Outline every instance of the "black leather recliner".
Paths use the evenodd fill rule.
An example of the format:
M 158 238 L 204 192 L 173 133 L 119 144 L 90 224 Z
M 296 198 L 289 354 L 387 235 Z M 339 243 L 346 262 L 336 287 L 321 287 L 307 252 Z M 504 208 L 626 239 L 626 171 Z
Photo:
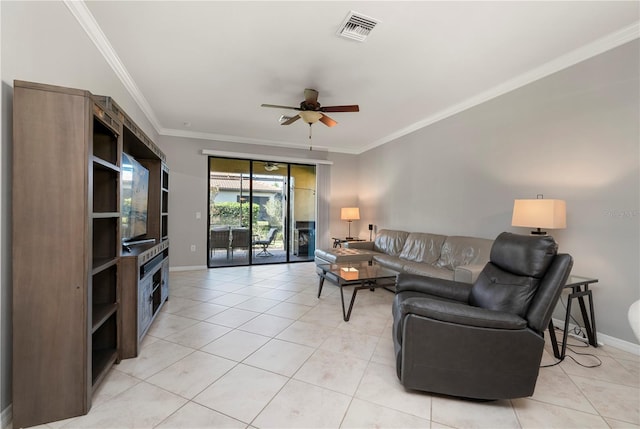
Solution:
M 463 283 L 403 273 L 399 274 L 393 306 L 393 333 L 398 377 L 406 388 L 476 399 L 506 399 L 531 396 L 534 391 L 544 346 L 544 333 L 574 262 L 569 254 L 557 254 L 557 245 L 551 236 L 525 236 L 504 232 L 497 237 L 492 247 L 490 259 L 474 284 Z

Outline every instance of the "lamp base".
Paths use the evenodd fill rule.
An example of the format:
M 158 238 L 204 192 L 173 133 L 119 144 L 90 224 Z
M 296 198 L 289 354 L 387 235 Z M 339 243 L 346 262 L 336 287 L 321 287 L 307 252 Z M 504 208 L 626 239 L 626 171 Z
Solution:
M 539 228 L 536 229 L 538 230 L 531 231 L 530 235 L 538 235 L 543 236 L 547 235 L 547 232 L 545 231 L 543 231 Z

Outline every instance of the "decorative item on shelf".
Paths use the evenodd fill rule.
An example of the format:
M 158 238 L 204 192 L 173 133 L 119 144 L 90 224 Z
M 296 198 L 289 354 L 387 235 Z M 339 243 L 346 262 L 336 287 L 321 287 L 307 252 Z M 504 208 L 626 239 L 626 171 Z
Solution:
M 359 207 L 347 207 L 345 208 L 341 208 L 341 220 L 346 220 L 348 223 L 348 236 L 345 238 L 348 240 L 353 238 L 351 235 L 350 230 L 351 222 L 354 220 L 359 220 L 360 218 Z
M 537 229 L 531 232 L 532 235 L 544 235 L 548 234 L 540 229 L 562 229 L 566 228 L 566 204 L 564 200 L 548 199 L 544 199 L 542 194 L 538 194 L 536 199 L 518 199 L 514 200 L 513 214 L 512 219 L 512 226 L 519 227 L 532 227 Z

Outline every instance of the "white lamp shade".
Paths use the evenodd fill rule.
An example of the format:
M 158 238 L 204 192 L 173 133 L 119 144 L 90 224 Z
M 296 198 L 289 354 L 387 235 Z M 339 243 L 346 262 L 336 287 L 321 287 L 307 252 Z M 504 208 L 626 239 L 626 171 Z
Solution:
M 544 199 L 515 199 L 514 203 L 512 221 L 512 226 L 521 227 L 528 227 L 550 229 L 559 229 L 566 228 L 566 204 L 564 200 Z
M 341 220 L 345 220 L 349 221 L 354 220 L 358 220 L 360 219 L 359 208 L 355 207 L 349 207 L 345 208 L 341 208 Z

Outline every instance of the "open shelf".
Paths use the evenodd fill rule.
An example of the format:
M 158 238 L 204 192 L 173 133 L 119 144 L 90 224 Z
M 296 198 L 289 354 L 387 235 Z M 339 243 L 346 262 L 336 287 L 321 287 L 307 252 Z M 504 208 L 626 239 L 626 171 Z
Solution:
M 92 386 L 96 388 L 106 375 L 113 364 L 117 361 L 118 353 L 117 348 L 107 348 L 105 349 L 93 350 L 92 355 Z
M 120 216 L 100 218 L 102 217 L 93 218 L 92 256 L 94 270 L 97 265 L 104 263 L 105 260 L 109 260 L 117 258 L 119 254 L 120 241 L 118 236 Z
M 100 379 L 102 374 L 107 371 L 118 358 L 117 327 L 117 312 L 113 311 L 96 330 L 92 334 L 92 381 L 94 384 L 96 380 Z
M 111 304 L 102 304 L 94 305 L 93 309 L 92 322 L 92 333 L 94 333 L 111 315 L 117 311 L 118 307 L 118 303 L 113 303 Z
M 118 139 L 117 134 L 102 122 L 98 117 L 94 117 L 93 126 L 93 156 L 114 165 L 119 165 Z M 104 114 L 102 119 L 104 121 Z

